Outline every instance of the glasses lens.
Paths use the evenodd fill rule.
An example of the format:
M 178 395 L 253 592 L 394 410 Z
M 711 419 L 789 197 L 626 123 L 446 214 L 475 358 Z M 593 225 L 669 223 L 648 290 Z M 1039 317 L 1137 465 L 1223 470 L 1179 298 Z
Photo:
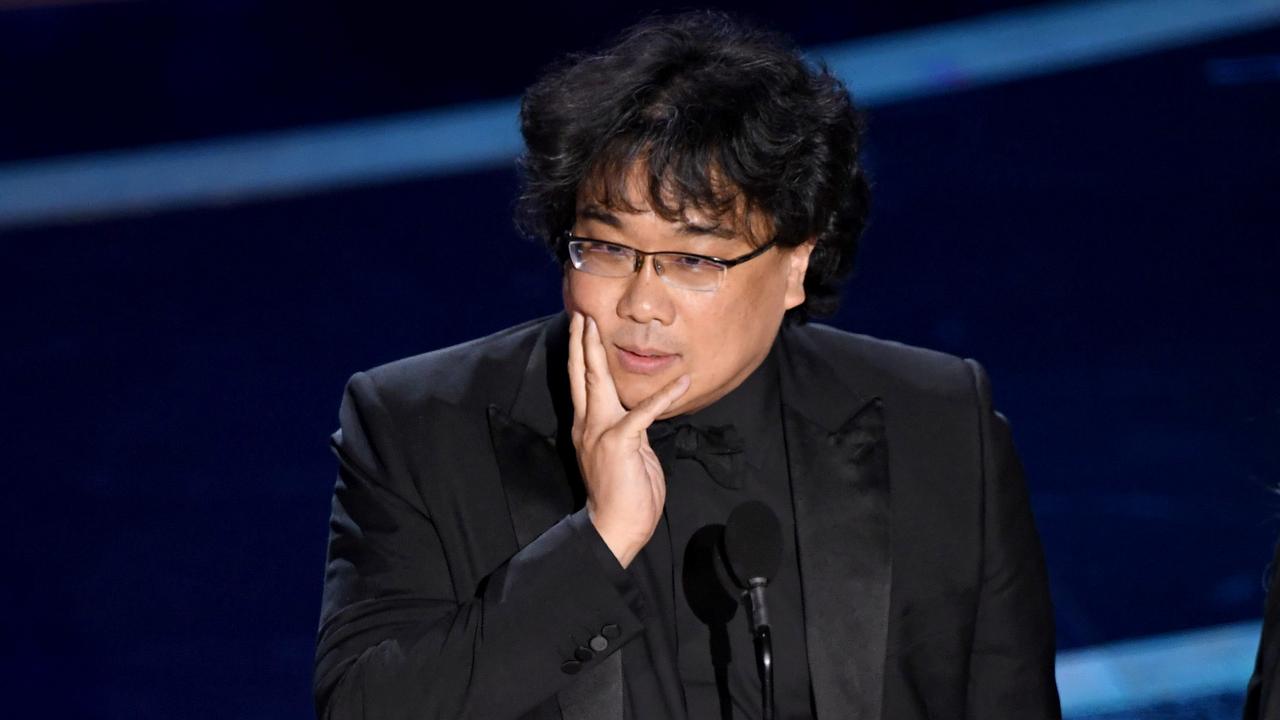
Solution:
M 719 288 L 727 268 L 722 264 L 700 257 L 678 254 L 662 254 L 654 257 L 660 267 L 662 277 L 673 286 L 696 291 L 713 291 Z
M 602 242 L 581 240 L 569 242 L 570 257 L 576 269 L 593 274 L 615 277 L 623 277 L 631 274 L 635 267 L 635 255 L 630 249 Z

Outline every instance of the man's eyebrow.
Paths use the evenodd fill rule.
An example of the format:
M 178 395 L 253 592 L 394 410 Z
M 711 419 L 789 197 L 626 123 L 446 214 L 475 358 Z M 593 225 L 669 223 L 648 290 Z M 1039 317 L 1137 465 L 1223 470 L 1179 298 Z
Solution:
M 597 205 L 585 205 L 577 208 L 577 214 L 583 218 L 598 221 L 617 229 L 621 229 L 622 223 L 620 219 L 612 213 Z
M 733 239 L 737 234 L 730 228 L 724 227 L 718 224 L 700 224 L 685 221 L 681 223 L 677 231 L 678 234 L 689 236 L 712 236 L 724 239 Z

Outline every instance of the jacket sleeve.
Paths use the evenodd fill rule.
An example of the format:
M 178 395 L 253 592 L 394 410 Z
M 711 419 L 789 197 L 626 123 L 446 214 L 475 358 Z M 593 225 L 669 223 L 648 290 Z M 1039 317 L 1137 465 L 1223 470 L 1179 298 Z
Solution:
M 1060 719 L 1061 713 L 1055 675 L 1055 645 L 1054 622 L 1046 567 L 1025 484 L 1022 467 L 1015 452 L 1007 420 L 992 409 L 990 386 L 984 369 L 969 359 L 978 398 L 984 484 L 982 574 L 970 663 L 967 715 L 971 719 L 1014 718 L 1021 720 Z
M 430 511 L 407 469 L 400 433 L 368 375 L 356 374 L 348 384 L 340 414 L 341 426 L 332 443 L 339 465 L 332 510 L 314 680 L 316 710 L 319 718 L 380 720 L 395 718 L 516 718 L 529 712 L 641 631 L 642 625 L 626 591 L 627 574 L 611 556 L 583 511 L 566 517 L 488 574 L 475 589 L 455 587 L 454 573 Z M 586 653 L 593 638 L 607 640 L 607 647 Z

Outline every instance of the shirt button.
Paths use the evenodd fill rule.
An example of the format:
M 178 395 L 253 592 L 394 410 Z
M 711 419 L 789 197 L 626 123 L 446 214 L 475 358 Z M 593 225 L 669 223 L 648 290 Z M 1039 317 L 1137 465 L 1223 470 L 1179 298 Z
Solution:
M 594 657 L 594 653 L 590 648 L 580 646 L 574 650 L 574 656 L 578 661 L 585 662 L 590 660 Z
M 578 673 L 581 668 L 582 663 L 575 660 L 568 660 L 561 665 L 561 669 L 563 673 L 572 675 Z
M 591 649 L 597 652 L 603 652 L 609 646 L 609 641 L 601 635 L 596 635 L 590 639 L 589 644 Z
M 600 634 L 607 639 L 612 640 L 618 638 L 620 635 L 620 629 L 618 625 L 614 624 L 606 624 L 601 629 Z

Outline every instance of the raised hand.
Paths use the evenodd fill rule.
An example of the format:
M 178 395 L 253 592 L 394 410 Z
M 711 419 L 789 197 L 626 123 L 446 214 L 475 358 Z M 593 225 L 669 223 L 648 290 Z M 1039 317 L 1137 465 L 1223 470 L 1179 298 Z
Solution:
M 607 364 L 607 354 L 594 321 L 574 311 L 571 319 L 568 367 L 574 414 L 572 436 L 587 494 L 586 507 L 593 525 L 623 567 L 627 567 L 651 537 L 661 516 L 666 494 L 666 485 L 661 466 L 648 441 L 646 429 L 688 389 L 689 377 L 683 374 L 629 410 L 622 406 Z

